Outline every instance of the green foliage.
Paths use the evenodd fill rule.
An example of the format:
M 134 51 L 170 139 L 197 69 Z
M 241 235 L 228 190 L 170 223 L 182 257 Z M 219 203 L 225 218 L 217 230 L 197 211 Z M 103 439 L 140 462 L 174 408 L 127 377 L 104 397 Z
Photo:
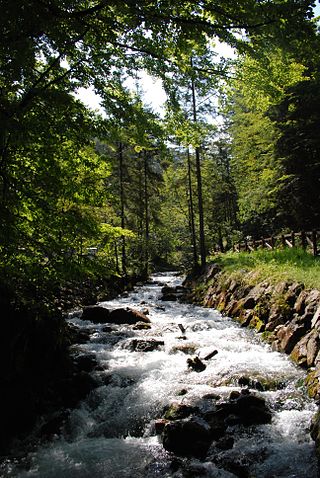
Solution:
M 261 250 L 250 253 L 243 252 L 239 253 L 228 252 L 212 259 L 220 265 L 229 274 L 235 272 L 247 272 L 252 271 L 252 280 L 256 283 L 260 282 L 266 279 L 275 284 L 284 280 L 304 283 L 307 288 L 320 288 L 320 263 L 319 258 L 315 257 L 299 248 L 288 248 L 283 250 L 265 251 Z

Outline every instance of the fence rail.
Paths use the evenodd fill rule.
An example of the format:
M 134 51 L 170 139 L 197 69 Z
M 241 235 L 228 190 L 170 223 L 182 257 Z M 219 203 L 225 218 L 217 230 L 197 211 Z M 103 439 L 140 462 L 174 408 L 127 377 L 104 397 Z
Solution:
M 300 245 L 304 250 L 308 250 L 315 256 L 320 255 L 320 250 L 319 246 L 320 240 L 320 231 L 314 230 L 310 232 L 300 231 L 302 232 L 291 232 L 291 233 L 274 236 L 267 238 L 262 238 L 259 240 L 246 239 L 240 242 L 233 244 L 232 248 L 234 252 L 239 252 L 243 251 L 248 252 L 252 252 L 259 249 L 264 249 L 273 250 L 281 247 L 285 248 L 287 247 L 292 248 Z

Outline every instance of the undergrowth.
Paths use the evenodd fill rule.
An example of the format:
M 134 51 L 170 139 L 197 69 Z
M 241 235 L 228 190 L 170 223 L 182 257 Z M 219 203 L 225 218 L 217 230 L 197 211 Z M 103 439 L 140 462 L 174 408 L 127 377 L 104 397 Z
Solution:
M 300 248 L 290 248 L 270 251 L 265 250 L 261 250 L 249 253 L 242 252 L 237 253 L 230 252 L 213 256 L 210 259 L 220 265 L 225 272 L 233 273 L 246 272 L 252 271 L 252 280 L 256 282 L 267 280 L 272 283 L 276 283 L 282 281 L 291 281 L 304 283 L 307 288 L 316 288 L 320 289 L 320 257 L 315 257 Z

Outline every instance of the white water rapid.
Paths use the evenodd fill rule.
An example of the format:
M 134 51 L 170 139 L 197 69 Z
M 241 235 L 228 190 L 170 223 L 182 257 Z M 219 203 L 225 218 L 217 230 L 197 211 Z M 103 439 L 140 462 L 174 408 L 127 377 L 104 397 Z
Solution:
M 192 305 L 160 301 L 162 284 L 180 285 L 181 279 L 172 274 L 159 274 L 148 284 L 137 288 L 127 296 L 102 304 L 108 308 L 131 307 L 140 310 L 146 307 L 150 310 L 151 330 L 134 330 L 132 326 L 110 324 L 110 331 L 102 332 L 105 326 L 82 321 L 78 318 L 69 319 L 73 324 L 95 330 L 88 344 L 77 346 L 77 350 L 95 354 L 101 367 L 92 373 L 101 383 L 70 415 L 60 436 L 30 452 L 22 464 L 14 460 L 7 462 L 4 477 L 27 478 L 122 478 L 218 477 L 225 478 L 247 476 L 261 478 L 313 478 L 318 477 L 314 446 L 308 431 L 311 419 L 316 410 L 316 405 L 306 397 L 302 385 L 304 373 L 285 356 L 275 352 L 252 331 L 242 328 L 232 320 L 221 316 L 217 311 Z M 272 424 L 244 427 L 234 425 L 230 430 L 236 438 L 233 448 L 221 451 L 217 460 L 179 459 L 186 467 L 172 466 L 173 455 L 165 451 L 155 431 L 154 421 L 162 415 L 164 407 L 175 402 L 195 405 L 205 394 L 210 407 L 210 394 L 220 395 L 221 400 L 228 398 L 231 391 L 241 389 L 238 380 L 244 376 L 266 385 L 264 391 L 251 391 L 265 398 L 272 411 Z M 128 345 L 134 337 L 162 340 L 164 345 L 150 352 L 130 351 Z M 187 358 L 195 354 L 202 358 L 216 349 L 219 353 L 206 362 L 207 368 L 199 373 L 187 368 Z M 231 462 L 248 464 L 250 472 L 246 475 L 223 466 Z M 181 324 L 185 330 L 185 341 L 177 324 Z

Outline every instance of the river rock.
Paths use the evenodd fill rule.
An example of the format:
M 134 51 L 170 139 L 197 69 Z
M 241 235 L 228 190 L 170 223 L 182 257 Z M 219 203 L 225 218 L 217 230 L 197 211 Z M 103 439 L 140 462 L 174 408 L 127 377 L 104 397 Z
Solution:
M 166 407 L 163 417 L 163 418 L 169 420 L 176 420 L 186 418 L 193 414 L 197 413 L 199 411 L 198 407 L 196 407 L 189 405 L 181 403 L 174 403 Z
M 124 344 L 124 348 L 125 348 L 133 352 L 133 351 L 142 352 L 151 352 L 157 349 L 161 346 L 164 346 L 164 341 L 160 340 L 152 339 L 132 339 L 130 340 Z
M 94 323 L 106 323 L 110 322 L 110 313 L 109 309 L 99 305 L 95 305 L 91 306 L 85 306 L 83 309 L 82 317 L 81 315 L 82 320 L 86 320 L 90 321 Z
M 87 355 L 80 355 L 76 357 L 75 356 L 74 363 L 75 367 L 80 371 L 89 372 L 93 371 L 97 366 L 98 365 L 97 360 L 95 355 L 89 354 Z
M 180 420 L 167 423 L 164 428 L 162 435 L 163 446 L 166 450 L 181 456 L 201 458 L 204 458 L 212 440 L 211 437 L 209 425 L 203 420 L 196 418 Z
M 227 425 L 231 425 L 242 424 L 246 426 L 261 424 L 270 423 L 272 416 L 270 411 L 263 398 L 250 393 L 246 390 L 242 393 L 230 394 L 230 401 L 221 403 L 217 406 L 216 410 L 209 412 L 204 415 L 204 419 L 210 424 L 212 430 L 216 430 L 217 431 L 215 439 L 221 438 L 223 435 Z
M 115 309 L 110 311 L 109 322 L 115 323 L 118 324 L 135 324 L 138 322 L 150 323 L 150 319 L 145 315 L 137 310 L 133 309 L 126 307 L 128 308 L 121 308 Z
M 132 328 L 135 330 L 146 330 L 151 329 L 151 325 L 150 323 L 142 322 L 137 322 Z

